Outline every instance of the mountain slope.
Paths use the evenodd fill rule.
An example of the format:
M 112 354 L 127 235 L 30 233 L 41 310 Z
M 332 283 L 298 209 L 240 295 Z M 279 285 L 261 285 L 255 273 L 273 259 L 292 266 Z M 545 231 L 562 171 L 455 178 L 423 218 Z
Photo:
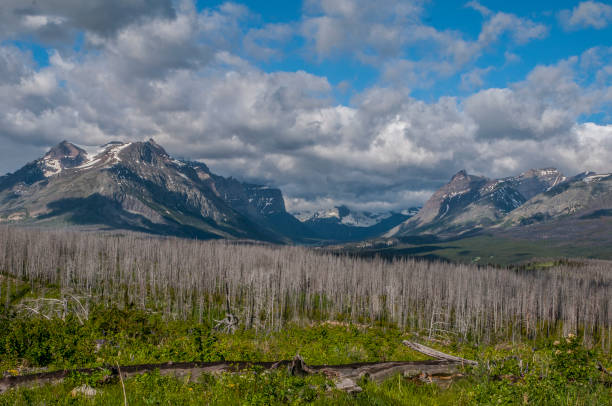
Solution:
M 579 219 L 592 219 L 604 217 L 612 217 L 612 174 L 601 174 L 588 173 L 574 177 L 566 182 L 561 183 L 534 197 L 508 215 L 504 220 L 503 226 L 519 226 L 553 221 L 572 216 Z
M 286 213 L 282 196 L 278 189 L 269 189 L 268 195 L 257 191 L 263 188 L 214 175 L 203 163 L 174 160 L 161 147 L 151 140 L 147 142 L 125 143 L 109 143 L 93 154 L 65 141 L 52 149 L 40 159 L 28 164 L 16 172 L 0 178 L 0 221 L 23 221 L 35 224 L 61 223 L 68 224 L 83 224 L 199 238 L 248 238 L 278 242 L 288 241 L 296 236 L 296 232 L 288 231 L 298 220 Z
M 448 183 L 434 193 L 417 215 L 387 233 L 387 237 L 413 235 L 428 233 L 443 236 L 454 236 L 476 231 L 496 224 L 508 214 L 522 205 L 531 197 L 562 183 L 567 179 L 555 169 L 548 169 L 531 170 L 518 176 L 499 179 L 492 179 L 468 174 L 463 170 L 454 175 Z

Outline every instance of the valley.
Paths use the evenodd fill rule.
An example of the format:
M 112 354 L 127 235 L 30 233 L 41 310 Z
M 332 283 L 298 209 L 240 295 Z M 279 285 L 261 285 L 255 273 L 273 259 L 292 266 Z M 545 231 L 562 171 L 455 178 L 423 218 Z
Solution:
M 552 168 L 532 169 L 513 177 L 491 179 L 459 171 L 420 208 L 414 207 L 382 213 L 362 212 L 339 206 L 296 217 L 286 210 L 284 196 L 280 190 L 269 186 L 251 184 L 213 174 L 204 163 L 173 159 L 161 146 L 151 141 L 134 143 L 110 143 L 91 152 L 66 141 L 59 144 L 38 160 L 30 163 L 14 173 L 0 177 L 0 222 L 39 227 L 69 226 L 85 230 L 122 230 L 200 239 L 227 239 L 262 241 L 280 244 L 303 244 L 353 252 L 363 249 L 363 255 L 410 256 L 507 265 L 536 258 L 563 257 L 610 258 L 612 194 L 612 175 L 587 172 L 569 177 Z M 425 244 L 410 244 L 415 238 L 425 240 Z

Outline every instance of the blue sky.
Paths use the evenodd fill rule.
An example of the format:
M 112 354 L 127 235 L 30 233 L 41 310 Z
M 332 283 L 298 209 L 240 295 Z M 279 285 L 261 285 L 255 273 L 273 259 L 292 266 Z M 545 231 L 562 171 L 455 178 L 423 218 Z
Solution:
M 341 204 L 372 210 L 399 209 L 420 203 L 459 169 L 491 176 L 508 176 L 534 167 L 555 166 L 568 173 L 584 170 L 609 171 L 612 140 L 612 4 L 600 1 L 534 1 L 320 0 L 289 1 L 115 0 L 51 0 L 40 3 L 9 0 L 0 12 L 0 106 L 0 173 L 14 170 L 64 138 L 83 145 L 98 145 L 113 139 L 139 140 L 153 137 L 175 155 L 204 161 L 217 173 L 280 187 L 294 212 Z
M 589 27 L 566 29 L 561 22 L 559 14 L 561 10 L 570 10 L 580 3 L 571 0 L 551 1 L 522 1 L 510 2 L 497 0 L 480 3 L 489 9 L 524 17 L 545 25 L 547 30 L 546 34 L 536 40 L 521 44 L 513 44 L 507 37 L 491 47 L 481 57 L 469 64 L 460 72 L 423 89 L 415 89 L 412 94 L 424 100 L 435 100 L 442 96 L 451 95 L 465 96 L 470 94 L 470 90 L 461 86 L 461 73 L 476 68 L 489 69 L 483 87 L 504 87 L 508 84 L 523 79 L 534 66 L 552 64 L 574 55 L 579 55 L 586 50 L 605 44 L 612 44 L 612 23 L 600 28 Z M 345 55 L 320 59 L 304 54 L 300 49 L 304 44 L 304 39 L 296 38 L 283 56 L 258 65 L 269 72 L 281 70 L 288 71 L 303 70 L 326 77 L 334 86 L 344 81 L 349 81 L 355 92 L 359 92 L 381 80 L 380 71 L 373 66 L 349 59 Z M 468 39 L 477 41 L 483 21 L 483 16 L 465 1 L 432 1 L 425 3 L 422 20 L 439 30 L 454 30 Z M 251 1 L 239 2 L 250 9 L 255 16 L 248 25 L 258 28 L 267 23 L 280 23 L 298 25 L 305 7 L 301 1 L 273 1 Z M 197 1 L 200 10 L 221 5 L 222 1 Z M 516 59 L 508 63 L 506 56 L 507 51 L 514 54 Z M 346 94 L 337 94 L 344 103 L 351 103 Z

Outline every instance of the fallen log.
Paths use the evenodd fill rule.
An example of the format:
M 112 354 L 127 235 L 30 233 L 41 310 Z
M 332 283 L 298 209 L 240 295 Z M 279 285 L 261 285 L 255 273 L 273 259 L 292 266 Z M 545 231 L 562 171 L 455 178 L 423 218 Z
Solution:
M 349 392 L 358 392 L 362 390 L 356 383 L 362 378 L 366 378 L 376 382 L 380 382 L 393 375 L 400 374 L 407 378 L 428 377 L 437 377 L 451 379 L 456 376 L 460 376 L 461 363 L 445 360 L 382 362 L 372 362 L 337 365 L 321 365 L 309 366 L 298 356 L 292 360 L 286 360 L 274 362 L 248 362 L 236 361 L 163 363 L 125 366 L 111 366 L 58 371 L 16 376 L 10 376 L 0 379 L 0 394 L 12 388 L 37 386 L 47 384 L 57 384 L 75 373 L 88 375 L 102 371 L 107 371 L 108 380 L 117 377 L 124 379 L 136 375 L 158 371 L 163 375 L 172 375 L 176 377 L 190 376 L 193 380 L 204 374 L 237 373 L 259 368 L 266 370 L 273 370 L 285 367 L 291 375 L 324 374 L 335 382 L 336 388 Z
M 416 351 L 432 357 L 437 359 L 450 361 L 459 363 L 463 364 L 474 365 L 478 365 L 477 361 L 467 359 L 447 354 L 418 343 L 405 340 L 404 339 L 403 344 Z

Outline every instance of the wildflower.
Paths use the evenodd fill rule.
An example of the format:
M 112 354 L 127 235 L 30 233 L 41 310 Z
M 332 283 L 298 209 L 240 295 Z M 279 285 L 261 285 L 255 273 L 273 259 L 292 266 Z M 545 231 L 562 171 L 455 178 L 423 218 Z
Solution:
M 560 350 L 556 350 L 555 353 L 555 355 L 558 355 L 562 352 Z
M 557 340 L 555 341 L 554 341 L 553 345 L 556 346 L 558 346 L 560 343 L 561 342 Z
M 572 350 L 567 350 L 567 353 L 570 354 L 572 353 Z
M 575 335 L 571 333 L 569 333 L 568 336 L 569 339 L 571 339 L 575 337 Z
M 9 373 L 13 375 L 19 375 L 19 371 L 15 369 L 10 369 L 12 370 L 8 370 Z
M 189 391 L 193 391 L 193 388 L 189 387 L 188 389 Z

